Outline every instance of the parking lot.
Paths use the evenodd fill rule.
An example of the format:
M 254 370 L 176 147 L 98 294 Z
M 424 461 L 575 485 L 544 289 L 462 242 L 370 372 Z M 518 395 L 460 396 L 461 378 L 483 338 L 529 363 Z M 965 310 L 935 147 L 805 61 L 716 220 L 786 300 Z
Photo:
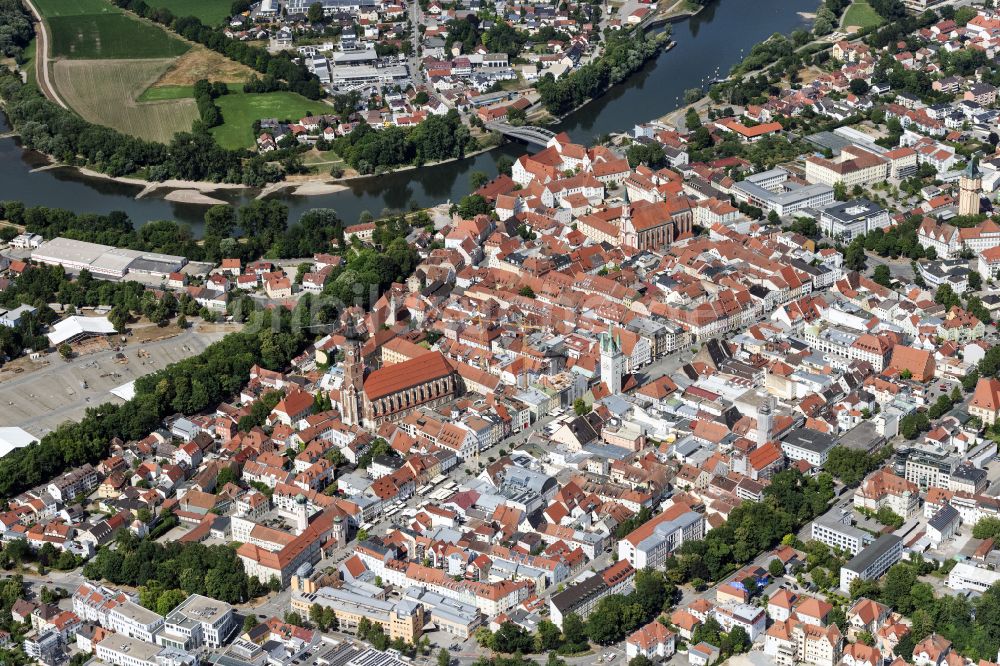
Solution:
M 78 356 L 66 362 L 57 352 L 46 354 L 36 361 L 26 361 L 18 365 L 25 369 L 16 375 L 11 369 L 0 373 L 0 426 L 19 426 L 39 438 L 63 422 L 79 420 L 87 408 L 107 402 L 122 402 L 109 392 L 113 389 L 168 365 L 201 352 L 209 345 L 223 337 L 225 333 L 216 331 L 203 333 L 193 328 L 173 337 L 153 342 L 138 344 L 131 339 L 121 347 L 127 362 L 116 362 L 116 352 L 105 344 L 104 350 Z M 116 337 L 112 344 L 120 344 Z M 140 348 L 145 356 L 138 355 Z

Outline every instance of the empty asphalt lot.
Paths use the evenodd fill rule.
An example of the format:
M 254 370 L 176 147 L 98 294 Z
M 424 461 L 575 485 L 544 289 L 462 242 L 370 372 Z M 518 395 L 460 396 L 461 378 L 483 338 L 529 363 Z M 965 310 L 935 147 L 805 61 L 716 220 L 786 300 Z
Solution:
M 79 420 L 87 408 L 110 401 L 117 403 L 122 401 L 110 393 L 111 389 L 201 352 L 209 345 L 223 337 L 223 332 L 203 333 L 190 329 L 176 336 L 154 342 L 138 344 L 130 340 L 121 350 L 128 358 L 128 363 L 116 363 L 114 351 L 103 351 L 79 356 L 66 363 L 57 353 L 48 354 L 41 359 L 34 370 L 29 367 L 21 374 L 12 376 L 0 372 L 0 426 L 19 426 L 37 437 L 42 436 L 63 422 Z M 150 355 L 141 359 L 137 353 L 140 348 Z

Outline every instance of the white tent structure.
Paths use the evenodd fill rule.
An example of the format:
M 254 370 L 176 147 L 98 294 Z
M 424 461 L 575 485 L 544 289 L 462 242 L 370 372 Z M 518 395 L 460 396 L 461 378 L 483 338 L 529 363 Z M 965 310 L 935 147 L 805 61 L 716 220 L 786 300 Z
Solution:
M 0 427 L 0 458 L 1 458 L 17 448 L 21 448 L 38 441 L 38 439 L 20 427 Z
M 71 316 L 53 325 L 51 332 L 47 334 L 50 343 L 55 346 L 76 341 L 86 337 L 102 335 L 111 335 L 116 332 L 115 327 L 106 317 L 93 317 Z

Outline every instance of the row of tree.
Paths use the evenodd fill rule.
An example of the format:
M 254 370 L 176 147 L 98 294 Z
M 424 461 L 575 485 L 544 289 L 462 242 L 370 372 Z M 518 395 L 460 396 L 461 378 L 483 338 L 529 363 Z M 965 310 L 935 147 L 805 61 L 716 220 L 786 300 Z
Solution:
M 601 57 L 556 80 L 548 73 L 536 84 L 542 103 L 548 112 L 554 115 L 562 115 L 603 93 L 609 86 L 619 83 L 641 68 L 645 62 L 657 54 L 665 45 L 668 38 L 665 33 L 650 37 L 641 28 L 633 31 L 608 31 L 605 35 L 604 51 Z
M 174 541 L 163 544 L 135 537 L 129 530 L 121 530 L 117 536 L 114 548 L 101 548 L 95 557 L 84 566 L 83 573 L 89 579 L 107 581 L 115 585 L 144 586 L 140 594 L 140 601 L 159 612 L 161 608 L 170 610 L 190 594 L 200 594 L 233 604 L 242 603 L 267 592 L 267 588 L 254 578 L 246 575 L 243 566 L 234 549 L 224 545 L 208 546 L 198 543 L 184 543 Z
M 31 18 L 22 2 L 18 0 L 0 0 L 0 55 L 13 58 L 20 63 L 23 59 L 23 51 L 34 35 Z
M 404 165 L 420 166 L 426 163 L 461 157 L 477 148 L 477 143 L 461 120 L 457 110 L 451 110 L 444 116 L 432 115 L 415 127 L 411 128 L 391 127 L 377 130 L 363 121 L 349 134 L 334 141 L 331 148 L 361 174 L 371 174 Z
M 254 200 L 239 208 L 227 205 L 219 205 L 209 208 L 205 214 L 204 238 L 199 242 L 188 225 L 166 220 L 149 222 L 136 229 L 128 216 L 124 212 L 115 211 L 105 215 L 91 214 L 78 214 L 68 210 L 38 206 L 29 207 L 18 201 L 0 202 L 0 217 L 47 238 L 62 237 L 132 249 L 185 256 L 191 260 L 216 262 L 222 258 L 233 257 L 251 261 L 266 256 L 273 259 L 303 257 L 344 248 L 344 224 L 333 209 L 317 208 L 307 212 L 294 224 L 289 225 L 287 205 L 277 200 Z
M 206 79 L 200 79 L 193 85 L 193 94 L 198 110 L 200 119 L 205 127 L 213 127 L 223 124 L 221 110 L 215 102 L 216 98 L 229 92 L 228 86 L 222 82 L 211 83 Z

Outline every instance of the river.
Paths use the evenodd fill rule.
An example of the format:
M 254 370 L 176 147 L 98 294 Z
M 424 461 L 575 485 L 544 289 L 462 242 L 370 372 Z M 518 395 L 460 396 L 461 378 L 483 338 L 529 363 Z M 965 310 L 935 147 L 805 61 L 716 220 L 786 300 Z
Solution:
M 673 25 L 675 47 L 647 63 L 641 71 L 566 118 L 559 128 L 580 143 L 591 143 L 595 137 L 610 132 L 630 130 L 635 124 L 646 122 L 680 106 L 684 91 L 726 72 L 756 43 L 776 32 L 786 33 L 809 24 L 801 13 L 815 11 L 819 0 L 713 0 L 699 15 Z M 27 204 L 66 208 L 79 212 L 106 213 L 116 210 L 125 211 L 138 226 L 150 220 L 174 219 L 190 224 L 196 233 L 200 232 L 204 206 L 170 202 L 156 197 L 134 198 L 140 188 L 84 176 L 72 169 L 60 168 L 31 172 L 46 162 L 42 156 L 21 149 L 15 138 L 0 139 L 0 200 L 21 200 Z M 494 176 L 496 159 L 505 154 L 515 158 L 527 150 L 523 145 L 509 144 L 467 160 L 352 181 L 347 190 L 327 195 L 304 197 L 279 194 L 289 207 L 292 221 L 313 207 L 335 208 L 343 219 L 353 223 L 365 210 L 377 215 L 386 209 L 403 210 L 414 206 L 425 207 L 460 198 L 469 191 L 469 174 L 478 170 Z M 248 195 L 223 191 L 213 195 L 236 204 L 245 201 Z M 0 131 L 6 131 L 5 121 L 0 117 Z

